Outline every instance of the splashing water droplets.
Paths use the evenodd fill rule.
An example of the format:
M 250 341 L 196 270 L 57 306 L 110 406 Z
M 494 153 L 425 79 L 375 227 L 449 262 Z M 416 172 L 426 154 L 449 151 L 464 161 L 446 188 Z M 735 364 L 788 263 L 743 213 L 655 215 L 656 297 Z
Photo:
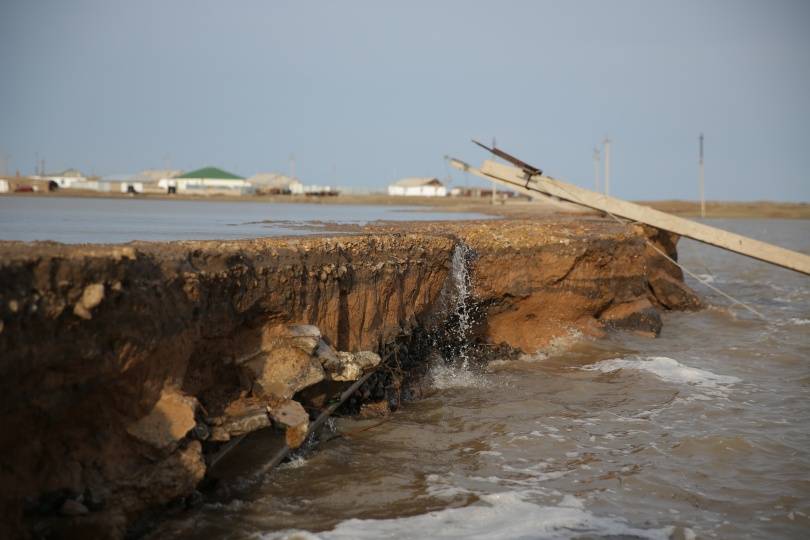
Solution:
M 474 254 L 473 250 L 462 242 L 455 246 L 452 258 L 450 273 L 443 292 L 443 300 L 445 309 L 446 323 L 433 341 L 443 358 L 432 367 L 431 372 L 434 387 L 439 389 L 462 386 L 467 387 L 481 384 L 481 377 L 471 371 L 471 334 L 474 321 L 472 298 L 472 280 L 469 266 Z
M 470 248 L 461 242 L 455 247 L 452 260 L 451 274 L 451 282 L 455 289 L 455 299 L 453 307 L 453 313 L 457 323 L 451 330 L 456 334 L 457 346 L 457 355 L 461 362 L 459 368 L 464 371 L 469 370 L 469 336 L 471 329 L 471 316 L 469 304 L 471 293 L 471 278 L 468 266 L 468 261 L 472 254 Z

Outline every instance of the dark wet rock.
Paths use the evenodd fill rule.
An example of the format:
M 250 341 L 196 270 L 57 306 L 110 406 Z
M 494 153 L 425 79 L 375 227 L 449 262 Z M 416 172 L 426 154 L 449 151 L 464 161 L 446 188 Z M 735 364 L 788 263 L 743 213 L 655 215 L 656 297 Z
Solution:
M 390 404 L 387 398 L 379 401 L 373 402 L 363 403 L 358 414 L 359 418 L 375 418 L 388 416 L 392 412 Z
M 210 436 L 210 430 L 208 426 L 204 423 L 198 422 L 192 430 L 192 434 L 194 438 L 198 440 L 203 441 L 207 440 Z
M 624 303 L 612 306 L 600 315 L 600 319 L 608 328 L 630 330 L 655 336 L 659 335 L 662 327 L 662 322 L 660 314 L 653 306 L 648 299 L 644 298 L 635 301 Z

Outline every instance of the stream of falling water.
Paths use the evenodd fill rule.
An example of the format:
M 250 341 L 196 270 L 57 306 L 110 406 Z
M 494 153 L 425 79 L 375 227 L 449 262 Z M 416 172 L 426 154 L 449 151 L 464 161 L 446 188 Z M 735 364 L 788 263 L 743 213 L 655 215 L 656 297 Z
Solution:
M 453 307 L 453 312 L 456 318 L 456 322 L 451 331 L 456 332 L 459 345 L 458 356 L 460 363 L 458 369 L 462 371 L 469 371 L 469 337 L 472 323 L 470 309 L 471 285 L 471 276 L 469 268 L 469 260 L 472 255 L 470 248 L 465 243 L 457 243 L 452 256 L 451 278 L 455 291 Z
M 768 316 L 765 322 L 720 307 L 693 313 L 666 313 L 661 337 L 656 340 L 619 332 L 599 341 L 580 340 L 568 347 L 517 360 L 498 360 L 474 378 L 460 376 L 435 379 L 432 393 L 394 413 L 388 421 L 339 419 L 335 429 L 348 434 L 258 480 L 248 475 L 230 480 L 198 509 L 164 522 L 153 538 L 312 539 L 402 538 L 406 539 L 621 538 L 681 539 L 694 538 L 807 538 L 810 527 L 810 338 L 810 284 L 807 277 L 690 242 L 681 242 L 681 261 Z M 725 221 L 716 225 L 810 253 L 810 223 L 802 221 Z M 254 445 L 238 458 L 245 461 L 266 459 L 266 450 Z M 454 254 L 454 276 L 465 276 L 464 253 Z M 450 371 L 463 374 L 469 367 L 461 357 Z M 725 306 L 725 300 L 700 290 L 710 302 Z

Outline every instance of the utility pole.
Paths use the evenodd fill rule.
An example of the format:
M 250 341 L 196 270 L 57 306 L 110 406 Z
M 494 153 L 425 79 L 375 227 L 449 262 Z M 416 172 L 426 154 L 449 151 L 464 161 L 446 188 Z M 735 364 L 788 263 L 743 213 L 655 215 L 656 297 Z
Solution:
M 291 153 L 289 158 L 290 166 L 290 177 L 294 179 L 295 177 L 295 157 L 294 153 Z
M 496 204 L 496 185 L 494 181 L 492 181 L 491 184 L 491 204 L 494 205 Z M 496 148 L 496 141 L 495 137 L 493 137 L 492 142 L 492 148 Z M 492 158 L 495 159 L 497 158 Z
M 604 147 L 604 193 L 609 196 L 610 193 L 610 146 L 612 142 L 607 135 L 603 141 Z
M 705 218 L 706 216 L 706 196 L 704 180 L 703 175 L 703 132 L 700 135 L 700 161 L 698 162 L 700 173 L 700 217 Z
M 600 152 L 598 147 L 594 147 L 593 151 L 594 173 L 594 191 L 599 192 L 600 190 Z

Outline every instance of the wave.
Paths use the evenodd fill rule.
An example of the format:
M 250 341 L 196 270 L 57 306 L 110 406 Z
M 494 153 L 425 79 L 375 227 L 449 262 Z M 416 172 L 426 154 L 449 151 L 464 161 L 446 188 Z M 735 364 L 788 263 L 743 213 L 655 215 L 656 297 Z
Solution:
M 580 368 L 587 371 L 613 372 L 622 369 L 629 369 L 649 372 L 664 381 L 679 384 L 686 384 L 698 387 L 717 390 L 726 388 L 741 381 L 738 377 L 717 374 L 710 371 L 692 367 L 685 365 L 674 359 L 660 356 L 654 357 L 624 358 L 608 359 Z
M 428 538 L 447 539 L 480 539 L 495 540 L 541 538 L 552 540 L 584 536 L 628 537 L 656 540 L 668 540 L 676 529 L 672 526 L 645 529 L 634 527 L 621 518 L 596 516 L 586 510 L 581 500 L 569 495 L 563 497 L 558 506 L 540 506 L 525 500 L 526 494 L 519 492 L 508 492 L 480 496 L 481 503 L 461 508 L 452 508 L 409 517 L 390 519 L 352 519 L 340 523 L 334 529 L 316 534 L 305 531 L 285 531 L 262 535 L 263 540 L 326 540 L 395 538 L 407 540 Z M 684 533 L 689 536 L 692 530 L 684 529 Z

